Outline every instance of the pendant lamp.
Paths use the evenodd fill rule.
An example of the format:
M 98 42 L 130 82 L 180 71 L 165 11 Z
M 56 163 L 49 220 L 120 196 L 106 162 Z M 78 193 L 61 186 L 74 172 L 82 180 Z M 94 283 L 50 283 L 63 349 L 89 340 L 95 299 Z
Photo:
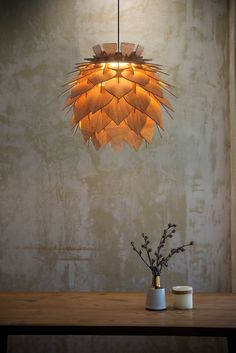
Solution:
M 85 62 L 76 64 L 73 72 L 77 76 L 71 81 L 66 83 L 67 89 L 64 93 L 70 92 L 65 103 L 65 109 L 70 107 L 74 110 L 71 119 L 72 126 L 74 130 L 80 129 L 85 143 L 89 143 L 91 140 L 97 151 L 100 147 L 110 144 L 114 150 L 121 150 L 125 142 L 137 151 L 144 140 L 147 145 L 151 142 L 154 132 L 155 125 L 161 134 L 164 125 L 162 111 L 164 110 L 171 116 L 170 111 L 174 111 L 169 101 L 165 96 L 166 91 L 171 94 L 172 86 L 160 77 L 164 73 L 160 65 L 148 63 L 150 59 L 144 59 L 142 55 L 144 48 L 140 45 L 135 46 L 133 43 L 119 43 L 119 0 L 118 1 L 118 39 L 117 43 L 103 43 L 101 48 L 100 44 L 93 46 L 94 56 L 91 58 L 86 58 Z

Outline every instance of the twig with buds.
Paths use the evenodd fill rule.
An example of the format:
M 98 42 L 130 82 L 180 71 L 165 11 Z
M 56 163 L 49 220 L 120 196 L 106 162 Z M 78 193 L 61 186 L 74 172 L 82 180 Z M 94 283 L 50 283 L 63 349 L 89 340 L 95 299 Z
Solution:
M 149 244 L 150 242 L 148 236 L 143 233 L 141 235 L 143 239 L 143 244 L 141 244 L 141 249 L 138 250 L 135 246 L 133 241 L 131 245 L 133 249 L 139 256 L 144 263 L 151 271 L 154 276 L 160 276 L 161 273 L 164 267 L 168 267 L 168 263 L 172 256 L 178 253 L 184 252 L 186 247 L 194 245 L 193 241 L 187 244 L 183 244 L 182 246 L 176 248 L 172 248 L 168 255 L 164 256 L 161 252 L 165 245 L 168 238 L 172 238 L 176 231 L 176 225 L 169 223 L 167 228 L 164 230 L 156 251 L 154 253 L 154 257 L 152 254 L 153 251 Z

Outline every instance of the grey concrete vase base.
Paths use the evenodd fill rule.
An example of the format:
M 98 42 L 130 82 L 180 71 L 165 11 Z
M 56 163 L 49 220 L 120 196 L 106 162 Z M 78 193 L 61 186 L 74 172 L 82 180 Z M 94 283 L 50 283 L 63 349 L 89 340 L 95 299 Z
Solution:
M 146 309 L 149 310 L 164 310 L 166 309 L 166 305 L 165 288 L 161 287 L 160 288 L 156 288 L 150 287 L 147 292 L 146 303 Z

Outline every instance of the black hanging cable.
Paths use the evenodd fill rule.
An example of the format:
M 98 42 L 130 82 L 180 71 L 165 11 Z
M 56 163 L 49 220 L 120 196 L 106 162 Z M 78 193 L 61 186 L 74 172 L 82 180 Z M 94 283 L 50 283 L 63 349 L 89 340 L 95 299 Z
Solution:
M 119 39 L 120 36 L 120 32 L 119 34 L 120 29 L 119 26 L 120 28 L 119 23 L 119 16 L 120 18 L 119 11 L 119 0 L 118 1 L 118 22 L 117 20 L 118 24 L 118 41 L 117 39 L 118 45 L 118 53 L 119 51 L 119 45 L 120 37 Z

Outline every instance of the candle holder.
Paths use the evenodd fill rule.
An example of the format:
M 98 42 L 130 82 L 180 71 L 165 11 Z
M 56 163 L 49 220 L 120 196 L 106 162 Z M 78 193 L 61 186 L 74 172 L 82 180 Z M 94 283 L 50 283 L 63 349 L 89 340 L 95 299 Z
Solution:
M 173 301 L 173 305 L 175 309 L 192 309 L 193 307 L 193 288 L 189 286 L 174 286 L 173 288 L 172 286 Z

